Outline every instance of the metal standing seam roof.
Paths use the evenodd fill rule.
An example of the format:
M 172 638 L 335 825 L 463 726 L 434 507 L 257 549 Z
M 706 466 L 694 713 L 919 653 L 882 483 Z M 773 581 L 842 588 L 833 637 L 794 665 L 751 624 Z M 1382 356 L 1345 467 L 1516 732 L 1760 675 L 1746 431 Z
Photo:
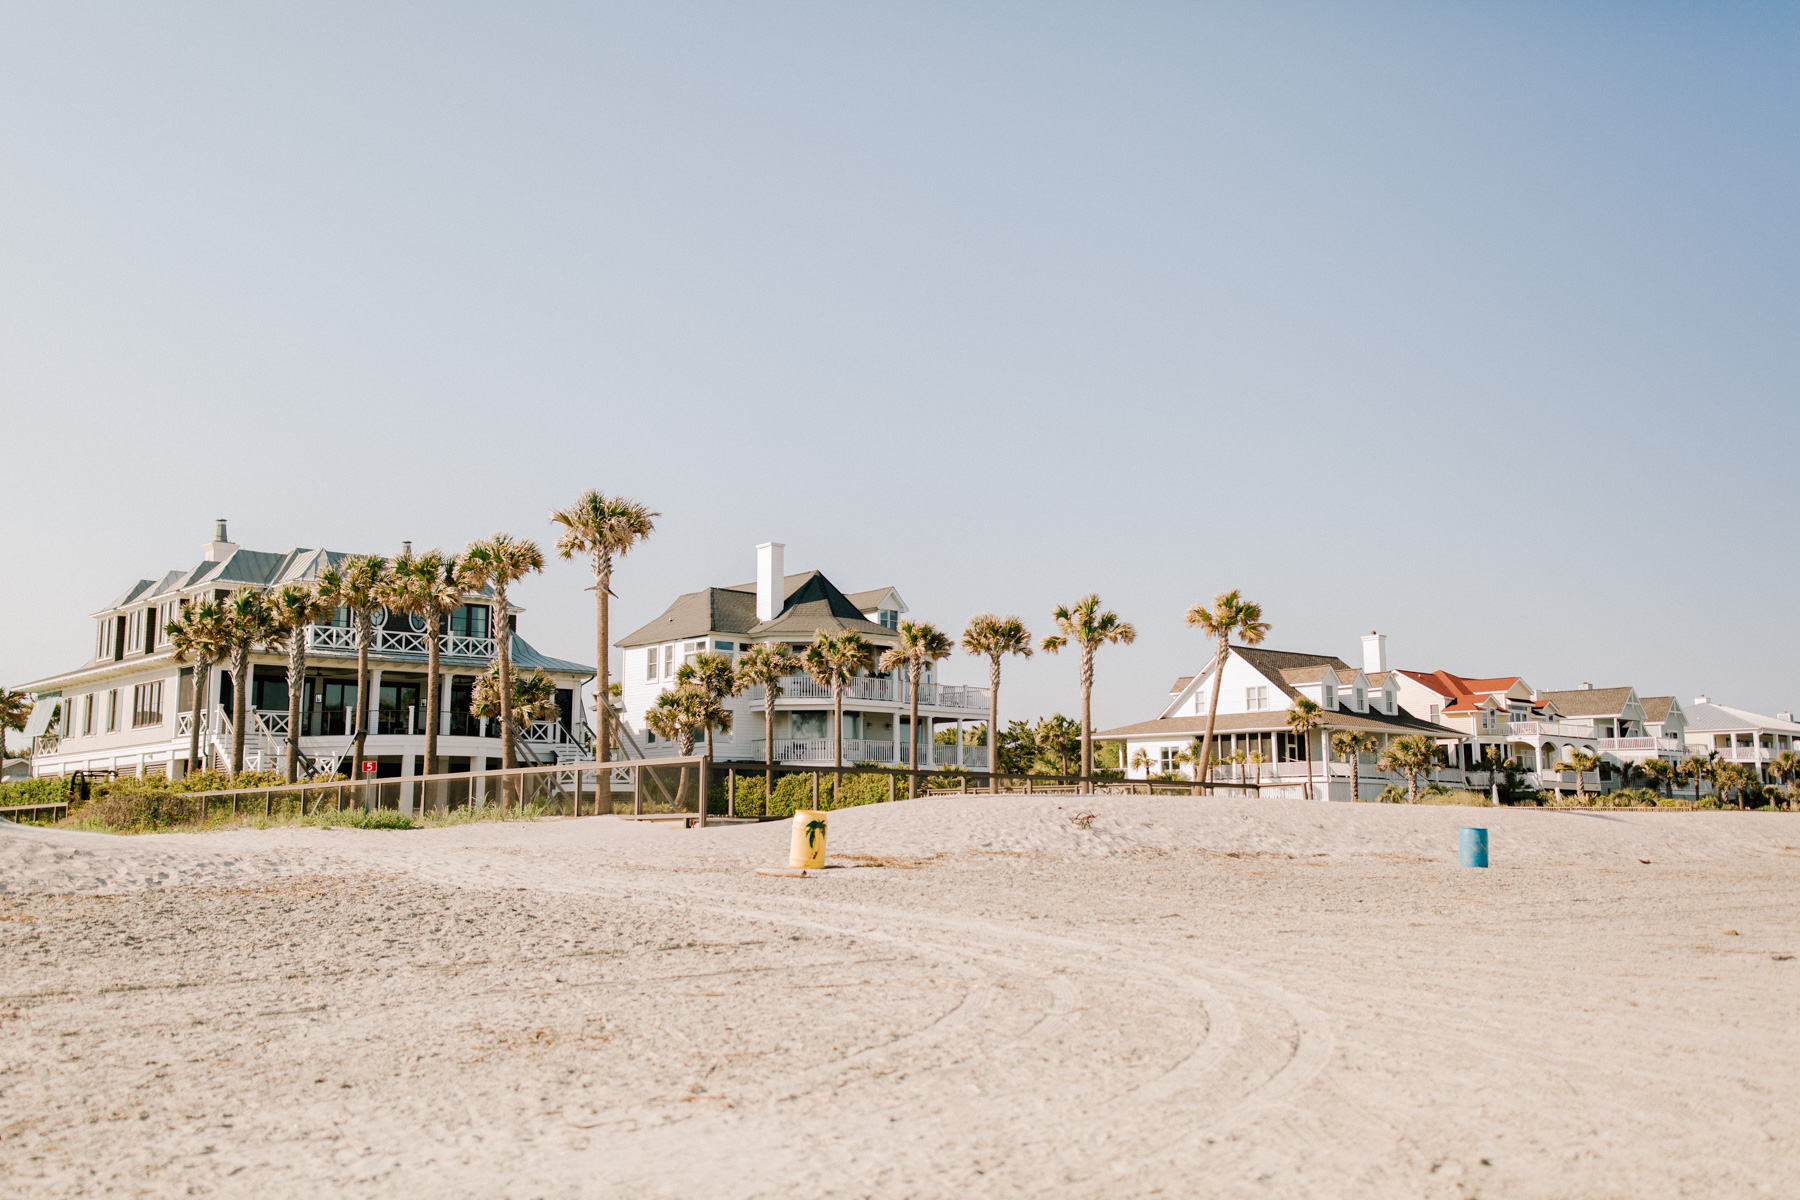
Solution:
M 1800 734 L 1800 723 L 1780 719 L 1725 705 L 1707 703 L 1693 705 L 1685 710 L 1687 732 L 1732 731 L 1751 729 L 1790 734 Z
M 1380 712 L 1361 713 L 1325 710 L 1322 729 L 1357 729 L 1396 734 L 1424 734 L 1432 737 L 1465 739 L 1465 732 L 1415 718 L 1403 708 L 1394 717 Z M 1204 714 L 1153 720 L 1096 732 L 1093 737 L 1112 739 L 1140 737 L 1185 736 L 1204 734 L 1207 719 Z M 1286 710 L 1267 710 L 1260 712 L 1219 714 L 1214 721 L 1215 732 L 1287 732 Z

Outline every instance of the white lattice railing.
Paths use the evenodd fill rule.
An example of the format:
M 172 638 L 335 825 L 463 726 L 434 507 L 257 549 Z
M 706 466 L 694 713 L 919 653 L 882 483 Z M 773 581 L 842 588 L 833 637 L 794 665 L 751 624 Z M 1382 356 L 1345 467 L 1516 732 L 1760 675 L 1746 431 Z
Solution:
M 919 687 L 919 700 L 922 705 L 976 709 L 985 709 L 989 703 L 987 689 L 923 683 Z M 852 680 L 844 689 L 844 699 L 849 700 L 907 703 L 910 699 L 909 685 L 899 678 L 864 677 Z M 790 675 L 781 680 L 782 699 L 833 699 L 831 690 L 808 675 Z M 764 690 L 759 686 L 747 690 L 744 695 L 751 702 L 760 703 Z
M 425 656 L 429 648 L 427 634 L 408 630 L 382 629 L 375 631 L 371 644 L 371 652 Z M 498 654 L 497 640 L 491 637 L 473 637 L 455 634 L 443 634 L 439 636 L 440 652 L 444 657 L 490 660 Z M 359 649 L 354 626 L 329 626 L 315 625 L 308 628 L 308 650 L 354 653 Z

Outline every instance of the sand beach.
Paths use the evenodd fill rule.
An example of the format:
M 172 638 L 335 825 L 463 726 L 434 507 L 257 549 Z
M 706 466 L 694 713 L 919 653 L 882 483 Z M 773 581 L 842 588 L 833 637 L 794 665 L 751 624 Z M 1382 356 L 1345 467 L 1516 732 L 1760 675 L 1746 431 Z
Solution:
M 786 858 L 785 822 L 692 830 L 599 818 L 396 831 L 291 828 L 129 837 L 0 826 L 0 1190 L 11 1196 L 826 1197 L 1606 1197 L 1800 1195 L 1800 815 L 1467 809 L 1207 798 L 974 796 L 870 806 L 831 814 L 829 872 L 806 880 L 754 874 Z M 1455 836 L 1464 823 L 1491 829 L 1492 868 L 1459 868 Z

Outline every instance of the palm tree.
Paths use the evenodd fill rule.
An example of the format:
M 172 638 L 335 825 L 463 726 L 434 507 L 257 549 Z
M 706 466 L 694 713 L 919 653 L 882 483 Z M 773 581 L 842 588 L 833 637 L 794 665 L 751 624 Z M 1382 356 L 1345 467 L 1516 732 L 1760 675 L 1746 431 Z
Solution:
M 645 724 L 656 735 L 675 742 L 681 757 L 692 757 L 697 736 L 716 716 L 705 693 L 691 682 L 663 692 L 645 713 Z M 679 770 L 675 808 L 684 811 L 688 776 L 687 769 Z M 706 798 L 702 795 L 700 805 L 705 806 Z
M 1651 780 L 1653 785 L 1666 796 L 1670 796 L 1672 783 L 1677 774 L 1676 765 L 1665 759 L 1657 758 L 1646 760 L 1641 768 L 1645 775 Z
M 217 603 L 211 600 L 182 606 L 176 619 L 167 624 L 166 631 L 177 663 L 192 663 L 192 694 L 190 720 L 190 740 L 186 771 L 191 774 L 204 770 L 200 747 L 203 717 L 209 696 L 211 668 L 222 658 L 229 645 L 223 611 Z
M 389 560 L 381 556 L 354 555 L 320 573 L 318 589 L 325 602 L 348 611 L 356 634 L 357 656 L 356 708 L 352 730 L 352 777 L 361 776 L 371 699 L 369 695 L 371 678 L 369 654 L 374 638 L 373 613 L 382 606 L 390 572 Z
M 288 703 L 286 783 L 297 783 L 300 757 L 299 749 L 303 714 L 302 700 L 305 676 L 307 632 L 312 625 L 331 611 L 332 606 L 325 602 L 313 588 L 300 584 L 287 584 L 270 597 L 269 606 L 275 634 L 270 643 L 284 645 L 288 655 L 287 675 Z
M 990 663 L 990 696 L 988 730 L 998 730 L 998 693 L 1000 689 L 1002 658 L 1007 655 L 1019 655 L 1029 658 L 1033 652 L 1031 634 L 1018 616 L 984 613 L 971 618 L 962 636 L 961 645 L 967 654 L 989 657 Z M 998 792 L 998 763 L 996 746 L 989 744 L 989 792 Z
M 924 671 L 934 663 L 950 656 L 954 648 L 949 638 L 929 622 L 903 622 L 899 626 L 899 643 L 882 654 L 879 660 L 880 669 L 891 671 L 904 671 L 908 674 L 910 697 L 910 744 L 907 761 L 915 772 L 919 769 L 918 757 L 919 739 L 918 701 L 919 688 Z M 916 793 L 916 774 L 908 779 L 908 796 Z
M 1254 768 L 1254 781 L 1257 788 L 1257 794 L 1260 799 L 1260 767 L 1267 761 L 1261 751 L 1251 751 L 1245 758 Z
M 1091 780 L 1092 766 L 1091 698 L 1094 654 L 1099 646 L 1109 643 L 1134 643 L 1137 636 L 1134 626 L 1122 620 L 1111 610 L 1102 611 L 1098 594 L 1090 593 L 1071 605 L 1059 606 L 1052 614 L 1060 633 L 1042 639 L 1042 649 L 1055 654 L 1072 642 L 1080 646 L 1081 730 L 1081 774 L 1084 780 Z
M 610 585 L 614 557 L 622 557 L 654 531 L 654 518 L 660 516 L 634 501 L 590 490 L 582 494 L 572 507 L 551 513 L 551 520 L 565 528 L 555 547 L 562 558 L 571 559 L 578 553 L 588 555 L 592 566 L 596 604 L 596 643 L 597 697 L 609 695 L 610 667 L 609 625 L 611 592 Z M 595 747 L 595 762 L 610 762 L 610 727 L 603 712 Z
M 6 760 L 5 735 L 8 730 L 24 731 L 34 704 L 25 692 L 0 688 L 0 765 Z
M 1203 632 L 1216 639 L 1216 648 L 1212 666 L 1214 674 L 1211 700 L 1208 707 L 1202 754 L 1210 761 L 1210 757 L 1223 673 L 1229 650 L 1230 640 L 1234 635 L 1251 647 L 1261 643 L 1269 631 L 1270 625 L 1263 621 L 1260 605 L 1243 599 L 1236 589 L 1216 596 L 1211 609 L 1199 604 L 1192 606 L 1186 616 L 1187 623 L 1200 627 Z
M 387 605 L 396 611 L 421 618 L 425 625 L 427 668 L 425 738 L 425 775 L 438 773 L 437 751 L 442 709 L 440 666 L 445 619 L 462 605 L 466 593 L 459 577 L 460 565 L 456 556 L 434 549 L 416 556 L 407 551 L 394 559 L 391 579 L 385 593 Z
M 237 588 L 226 598 L 223 607 L 229 652 L 230 671 L 233 682 L 233 730 L 231 744 L 232 774 L 243 774 L 247 725 L 254 718 L 249 706 L 252 681 L 250 656 L 254 648 L 278 635 L 268 604 L 259 590 L 247 586 Z
M 1435 769 L 1438 763 L 1438 747 L 1432 739 L 1423 735 L 1408 735 L 1393 739 L 1376 764 L 1381 771 L 1403 774 L 1407 781 L 1409 803 L 1417 804 L 1419 794 L 1418 777 Z
M 1483 748 L 1480 766 L 1485 768 L 1489 776 L 1490 792 L 1495 796 L 1494 803 L 1498 803 L 1498 778 L 1508 770 L 1508 759 L 1504 747 L 1496 745 L 1490 745 Z M 1509 782 L 1509 793 L 1511 787 Z
M 1710 776 L 1713 764 L 1711 758 L 1695 755 L 1686 758 L 1675 766 L 1677 777 L 1684 781 L 1692 780 L 1695 790 L 1695 803 L 1698 804 L 1701 798 L 1702 785 Z
M 783 679 L 799 670 L 799 663 L 783 643 L 758 643 L 738 659 L 735 689 L 740 693 L 754 686 L 762 686 L 765 723 L 765 796 L 773 796 L 773 717 L 776 704 L 784 692 Z
M 1620 789 L 1629 789 L 1633 779 L 1643 773 L 1640 765 L 1629 760 L 1620 760 L 1615 767 L 1620 777 Z
M 543 556 L 535 541 L 516 539 L 504 533 L 497 533 L 486 539 L 470 542 L 459 565 L 459 580 L 471 590 L 492 589 L 494 602 L 493 630 L 497 648 L 498 677 L 500 684 L 502 754 L 504 770 L 517 766 L 513 729 L 510 717 L 512 633 L 507 594 L 510 584 L 543 569 Z
M 705 727 L 706 755 L 709 759 L 714 756 L 713 729 L 728 733 L 731 726 L 730 712 L 724 708 L 724 700 L 736 694 L 736 679 L 728 656 L 709 653 L 695 655 L 693 662 L 683 664 L 676 674 L 676 684 L 693 684 L 708 698 L 709 706 L 723 713 L 725 720 L 721 723 L 710 723 Z
M 1557 764 L 1556 770 L 1573 770 L 1575 774 L 1576 789 L 1579 803 L 1585 805 L 1586 801 L 1583 773 L 1587 771 L 1598 771 L 1601 760 L 1596 754 L 1570 746 L 1564 759 Z
M 1305 799 L 1313 799 L 1310 762 L 1311 732 L 1324 726 L 1325 716 L 1323 709 L 1315 702 L 1304 696 L 1298 696 L 1288 711 L 1286 721 L 1288 728 L 1300 738 L 1307 772 L 1303 792 Z
M 1777 754 L 1769 763 L 1769 768 L 1781 781 L 1784 785 L 1790 783 L 1796 774 L 1800 774 L 1800 755 L 1792 750 L 1785 750 Z
M 1157 765 L 1145 748 L 1141 747 L 1133 753 L 1130 762 L 1131 769 L 1143 769 L 1147 781 L 1154 773 L 1153 767 Z
M 1046 762 L 1055 761 L 1058 766 L 1057 774 L 1064 776 L 1069 774 L 1067 768 L 1069 758 L 1079 752 L 1081 739 L 1081 730 L 1073 720 L 1061 714 L 1053 714 L 1038 721 L 1034 730 L 1034 738 L 1039 754 Z
M 1712 780 L 1715 788 L 1722 796 L 1728 793 L 1734 798 L 1739 809 L 1744 808 L 1744 790 L 1753 778 L 1750 769 L 1744 765 L 1736 762 L 1721 762 L 1713 765 Z
M 1331 750 L 1351 765 L 1353 802 L 1360 802 L 1360 755 L 1373 752 L 1377 747 L 1377 739 L 1371 732 L 1351 730 L 1334 734 L 1331 739 Z
M 559 714 L 554 681 L 540 669 L 503 676 L 496 660 L 475 682 L 471 691 L 469 710 L 472 716 L 497 720 L 503 727 L 503 741 L 509 733 L 516 738 L 534 721 L 552 719 Z M 505 819 L 508 806 L 508 785 L 503 781 L 499 796 L 500 818 Z M 525 799 L 525 784 L 521 778 L 516 784 L 519 809 L 523 810 Z
M 835 633 L 820 630 L 802 655 L 803 668 L 817 682 L 831 691 L 834 704 L 834 788 L 842 788 L 843 692 L 857 675 L 871 669 L 875 661 L 876 647 L 854 631 Z

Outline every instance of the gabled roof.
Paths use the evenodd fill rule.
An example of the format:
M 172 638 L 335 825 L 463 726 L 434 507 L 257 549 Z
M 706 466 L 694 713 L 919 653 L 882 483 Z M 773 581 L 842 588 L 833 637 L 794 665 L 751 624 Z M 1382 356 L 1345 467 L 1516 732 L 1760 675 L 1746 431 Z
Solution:
M 1476 678 L 1462 677 L 1444 670 L 1425 672 L 1401 670 L 1400 674 L 1446 698 L 1450 703 L 1442 707 L 1445 712 L 1475 712 L 1486 706 L 1487 699 L 1494 696 L 1505 697 L 1521 680 L 1519 676 Z
M 1700 703 L 1686 709 L 1687 732 L 1696 732 L 1752 729 L 1791 734 L 1800 733 L 1800 723 L 1764 715 L 1733 707 L 1711 703 Z
M 618 647 L 631 647 L 717 632 L 756 637 L 791 637 L 808 638 L 820 631 L 851 631 L 892 641 L 894 631 L 866 619 L 857 604 L 817 571 L 785 576 L 783 610 L 768 622 L 756 621 L 756 584 L 710 589 L 679 596 L 662 615 L 615 642 Z M 879 599 L 893 589 L 880 589 L 872 594 Z
M 891 597 L 896 606 L 895 611 L 906 611 L 907 607 L 894 587 L 883 587 L 881 588 L 847 594 L 847 598 L 856 606 L 859 612 L 878 611 L 884 602 Z
M 1589 688 L 1544 692 L 1541 697 L 1555 704 L 1564 715 L 1570 717 L 1595 717 L 1614 716 L 1621 713 L 1628 699 L 1632 698 L 1633 689 L 1629 687 Z
M 1646 721 L 1653 723 L 1659 723 L 1667 720 L 1671 708 L 1679 708 L 1673 696 L 1661 696 L 1657 697 L 1640 697 L 1640 703 L 1646 714 Z
M 1366 730 L 1397 735 L 1422 734 L 1434 737 L 1464 739 L 1467 735 L 1462 731 L 1439 725 L 1414 717 L 1403 709 L 1393 717 L 1375 710 L 1365 714 L 1346 710 L 1326 711 L 1323 728 Z M 1098 732 L 1093 736 L 1104 739 L 1171 737 L 1189 737 L 1205 733 L 1207 718 L 1203 714 L 1158 719 Z M 1253 732 L 1286 731 L 1287 715 L 1283 709 L 1257 712 L 1220 714 L 1214 719 L 1215 732 Z
M 1179 677 L 1170 688 L 1170 695 L 1177 695 L 1184 691 L 1193 680 L 1195 676 L 1190 675 Z

